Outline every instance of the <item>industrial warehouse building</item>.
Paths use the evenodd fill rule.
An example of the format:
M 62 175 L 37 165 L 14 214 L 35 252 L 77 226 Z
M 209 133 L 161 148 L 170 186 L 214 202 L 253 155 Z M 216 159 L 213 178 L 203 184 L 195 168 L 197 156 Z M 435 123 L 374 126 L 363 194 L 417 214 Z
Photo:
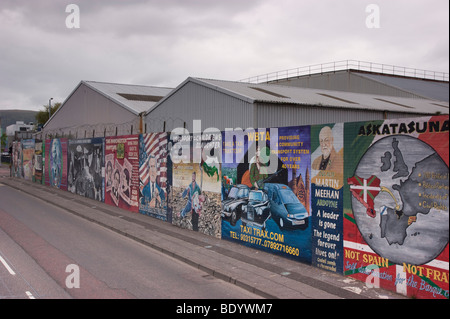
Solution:
M 288 72 L 277 73 L 275 77 L 267 75 L 237 82 L 189 77 L 174 89 L 161 87 L 119 84 L 89 81 L 81 81 L 51 118 L 45 125 L 43 131 L 36 134 L 36 138 L 59 137 L 81 138 L 111 136 L 155 132 L 168 132 L 178 127 L 184 127 L 192 132 L 194 120 L 201 120 L 202 129 L 213 127 L 222 130 L 227 128 L 272 127 L 389 119 L 422 116 L 449 113 L 449 85 L 447 73 L 432 74 L 431 78 L 425 71 L 393 67 L 394 72 L 386 72 L 388 68 L 382 65 L 380 70 L 375 67 L 380 65 L 371 64 L 369 69 L 362 67 L 362 62 L 347 61 L 341 69 L 333 62 L 331 70 L 327 65 Z
M 412 98 L 419 99 L 432 99 L 449 102 L 449 82 L 427 79 L 382 74 L 350 69 L 351 70 L 336 71 L 317 74 L 277 80 L 268 83 L 298 87 L 342 91 L 369 94 L 381 94 L 391 96 Z
M 413 98 L 430 99 L 449 102 L 449 77 L 448 73 L 400 67 L 398 66 L 351 60 L 340 61 L 309 66 L 266 74 L 253 77 L 246 79 L 245 82 L 256 83 L 267 83 L 299 87 L 351 92 Z
M 81 81 L 62 104 L 45 125 L 43 131 L 36 134 L 36 138 L 44 139 L 49 136 L 56 137 L 85 138 L 111 136 L 131 134 L 138 134 L 142 128 L 142 114 L 153 106 L 173 89 L 169 88 L 137 85 L 131 85 L 89 81 Z
M 448 114 L 449 110 L 448 102 L 427 98 L 416 98 L 370 93 L 358 93 L 318 88 L 306 88 L 276 84 L 260 83 L 238 82 L 193 78 L 188 78 L 146 113 L 145 120 L 148 132 L 170 131 L 177 127 L 184 127 L 192 132 L 194 120 L 201 120 L 202 129 L 213 127 L 222 130 L 229 128 L 250 128 L 275 127 L 332 123 L 390 119 L 440 114 Z

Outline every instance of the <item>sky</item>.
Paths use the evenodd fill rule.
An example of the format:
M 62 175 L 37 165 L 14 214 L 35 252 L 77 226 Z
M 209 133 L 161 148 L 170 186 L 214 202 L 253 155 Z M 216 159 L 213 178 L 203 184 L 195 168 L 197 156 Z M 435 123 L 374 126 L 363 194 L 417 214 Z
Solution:
M 51 97 L 54 102 L 63 102 L 82 80 L 167 87 L 176 87 L 189 77 L 194 77 L 236 81 L 255 76 L 284 70 L 337 61 L 353 60 L 449 73 L 449 1 L 445 0 L 205 0 L 115 0 L 105 1 L 67 0 L 0 0 L 0 109 L 43 110 Z

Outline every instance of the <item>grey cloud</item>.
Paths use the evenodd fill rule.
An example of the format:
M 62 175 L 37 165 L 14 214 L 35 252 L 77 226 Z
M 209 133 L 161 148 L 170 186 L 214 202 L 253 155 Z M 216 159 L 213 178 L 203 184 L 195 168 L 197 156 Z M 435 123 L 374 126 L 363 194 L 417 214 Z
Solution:
M 119 0 L 99 1 L 77 0 L 1 0 L 0 5 L 0 19 L 2 28 L 0 42 L 0 108 L 39 108 L 51 97 L 62 101 L 81 80 L 89 80 L 167 86 L 176 86 L 189 76 L 207 77 L 234 80 L 274 71 L 339 60 L 353 59 L 448 72 L 448 1 L 436 0 L 404 1 L 375 0 L 367 3 L 356 0 L 337 1 L 333 0 L 309 1 L 287 0 L 171 0 L 127 1 Z M 381 11 L 381 29 L 367 29 L 365 22 L 367 15 L 364 8 L 370 3 L 379 4 Z M 65 7 L 74 2 L 80 7 L 81 29 L 68 29 L 65 24 L 66 16 Z

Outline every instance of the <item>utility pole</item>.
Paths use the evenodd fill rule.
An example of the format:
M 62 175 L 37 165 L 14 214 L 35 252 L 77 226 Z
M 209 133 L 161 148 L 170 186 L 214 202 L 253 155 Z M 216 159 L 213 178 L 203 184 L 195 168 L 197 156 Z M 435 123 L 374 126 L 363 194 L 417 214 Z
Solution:
M 53 98 L 50 98 L 49 101 L 49 108 L 48 109 L 49 119 L 50 121 L 51 113 L 51 100 L 53 100 Z

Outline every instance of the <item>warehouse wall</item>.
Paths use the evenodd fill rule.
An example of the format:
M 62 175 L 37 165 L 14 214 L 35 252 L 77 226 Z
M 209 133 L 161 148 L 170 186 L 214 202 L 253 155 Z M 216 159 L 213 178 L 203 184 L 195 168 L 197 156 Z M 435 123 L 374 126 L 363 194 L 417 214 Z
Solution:
M 164 121 L 166 126 L 166 132 L 169 132 L 178 127 L 182 127 L 186 122 L 186 127 L 191 133 L 193 128 L 193 120 L 201 119 L 203 128 L 213 127 L 223 131 L 226 128 L 242 127 L 245 128 L 253 126 L 253 108 L 251 104 L 242 100 L 195 83 L 188 81 L 185 85 L 178 89 L 177 93 L 168 97 L 160 106 L 153 110 L 146 116 L 144 120 L 147 126 L 146 132 L 158 132 L 163 131 Z
M 378 101 L 371 95 L 364 95 L 365 99 L 361 103 L 360 108 L 339 106 L 327 107 L 320 104 L 314 105 L 307 105 L 271 102 L 255 100 L 246 97 L 245 93 L 234 94 L 231 86 L 227 91 L 214 87 L 209 87 L 203 83 L 198 83 L 194 80 L 188 80 L 154 108 L 144 117 L 145 127 L 144 132 L 170 132 L 175 128 L 185 126 L 191 133 L 193 129 L 193 120 L 200 120 L 203 128 L 212 127 L 220 129 L 239 127 L 243 128 L 256 127 L 270 127 L 296 125 L 312 125 L 333 122 L 342 122 L 361 121 L 420 116 L 409 112 L 410 108 L 405 108 L 405 112 L 390 112 L 384 110 L 392 108 L 400 109 L 399 104 Z M 367 79 L 357 80 L 355 75 L 344 73 L 333 75 L 337 77 L 349 77 L 349 81 L 336 81 L 337 87 L 329 87 L 326 89 L 346 89 L 351 86 L 358 90 L 363 90 Z M 400 101 L 399 103 L 407 103 L 407 101 Z M 329 81 L 334 84 L 334 79 Z M 328 103 L 340 103 L 335 101 Z M 442 111 L 446 110 L 444 105 Z M 379 92 L 379 88 L 374 91 Z M 374 107 L 370 107 L 373 103 Z
M 49 134 L 61 136 L 68 136 L 69 134 L 74 138 L 97 137 L 103 137 L 107 129 L 106 135 L 116 135 L 116 126 L 118 127 L 117 131 L 117 135 L 130 134 L 132 124 L 134 128 L 134 133 L 137 133 L 139 128 L 139 120 L 138 116 L 118 105 L 82 83 L 74 91 L 72 95 L 68 98 L 54 115 L 50 122 L 45 127 L 41 138 L 45 138 Z M 118 125 L 115 123 L 127 123 L 127 125 Z
M 334 122 L 345 122 L 383 119 L 384 112 L 357 110 L 347 110 L 340 108 L 328 108 L 319 106 L 271 104 L 263 103 L 265 104 L 257 104 L 257 127 L 273 127 L 280 126 L 303 125 L 311 125 Z

